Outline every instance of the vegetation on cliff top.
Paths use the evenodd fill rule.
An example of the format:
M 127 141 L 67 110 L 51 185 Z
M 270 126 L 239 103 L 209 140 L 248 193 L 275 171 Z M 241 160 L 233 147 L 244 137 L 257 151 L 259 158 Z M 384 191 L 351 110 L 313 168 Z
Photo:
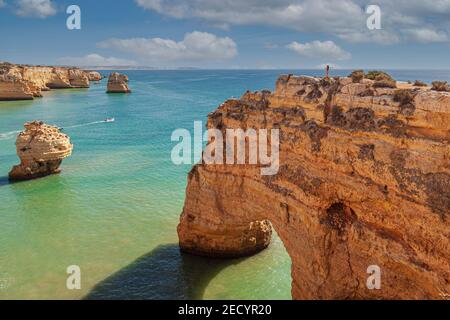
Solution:
M 375 81 L 374 85 L 372 85 L 376 88 L 380 88 L 384 87 L 391 88 L 396 88 L 396 81 L 388 73 L 381 71 L 375 70 L 369 71 L 366 75 L 363 70 L 354 70 L 349 76 L 352 80 L 354 83 L 358 83 L 362 81 L 364 79 L 369 79 Z
M 448 81 L 433 81 L 432 84 L 432 88 L 431 90 L 443 92 L 450 92 L 450 88 L 447 82 Z

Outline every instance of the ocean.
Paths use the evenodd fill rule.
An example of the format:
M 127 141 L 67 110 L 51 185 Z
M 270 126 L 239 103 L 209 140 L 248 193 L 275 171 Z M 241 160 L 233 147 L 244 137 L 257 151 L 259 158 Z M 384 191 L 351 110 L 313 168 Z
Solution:
M 223 260 L 207 259 L 182 254 L 178 251 L 176 228 L 183 205 L 187 174 L 192 167 L 188 165 L 176 166 L 171 162 L 171 151 L 176 143 L 171 141 L 171 133 L 180 127 L 193 132 L 194 121 L 206 121 L 207 115 L 228 98 L 239 97 L 247 90 L 273 89 L 277 77 L 284 73 L 323 75 L 319 70 L 186 70 L 182 71 L 123 71 L 129 76 L 132 95 L 106 95 L 106 79 L 88 89 L 56 90 L 45 92 L 43 98 L 32 101 L 0 102 L 0 299 L 291 299 L 290 259 L 281 241 L 276 236 L 268 250 L 247 259 Z M 24 122 L 37 120 L 63 127 L 74 145 L 73 155 L 63 161 L 61 174 L 31 181 L 10 184 L 7 178 L 8 172 L 19 160 L 16 155 L 14 141 Z M 450 71 L 390 70 L 390 74 L 402 81 L 419 79 L 428 82 L 435 80 L 450 80 Z M 73 264 L 81 268 L 81 290 L 67 290 L 67 268 Z M 347 75 L 351 71 L 338 69 L 334 75 Z M 114 123 L 104 123 L 104 118 L 115 117 Z

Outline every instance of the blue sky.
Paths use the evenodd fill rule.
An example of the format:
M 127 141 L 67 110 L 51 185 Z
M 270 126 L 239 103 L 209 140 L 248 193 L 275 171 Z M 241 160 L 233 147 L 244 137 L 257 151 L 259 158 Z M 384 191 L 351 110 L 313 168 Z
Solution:
M 345 68 L 424 69 L 450 69 L 450 0 L 398 0 L 394 1 L 342 0 L 125 0 L 118 1 L 98 0 L 67 1 L 45 0 L 0 0 L 0 61 L 36 64 L 65 64 L 85 66 L 128 65 L 163 67 L 246 68 L 316 68 L 324 64 Z M 76 3 L 81 9 L 82 30 L 67 30 L 66 25 L 66 7 Z M 369 30 L 365 25 L 369 15 L 364 12 L 369 4 L 378 4 L 381 10 L 382 30 Z

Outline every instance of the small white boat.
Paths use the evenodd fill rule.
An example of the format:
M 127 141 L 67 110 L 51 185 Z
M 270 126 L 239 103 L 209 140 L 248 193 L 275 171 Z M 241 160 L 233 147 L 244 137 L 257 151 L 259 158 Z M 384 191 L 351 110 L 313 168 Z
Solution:
M 115 118 L 107 118 L 103 121 L 107 123 L 108 123 L 116 121 L 115 120 Z

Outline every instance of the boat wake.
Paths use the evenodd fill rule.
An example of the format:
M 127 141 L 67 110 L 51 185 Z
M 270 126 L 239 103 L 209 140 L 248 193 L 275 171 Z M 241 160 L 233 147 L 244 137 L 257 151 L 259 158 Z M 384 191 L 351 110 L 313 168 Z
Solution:
M 101 120 L 103 121 L 96 121 L 82 124 L 76 125 L 71 126 L 63 127 L 63 129 L 67 129 L 83 127 L 93 125 L 108 122 L 105 120 Z
M 0 134 L 0 141 L 12 139 L 16 137 L 19 132 L 20 134 L 20 131 L 9 131 L 11 132 L 1 133 Z
M 60 128 L 61 130 L 68 129 L 77 128 L 94 125 L 97 124 L 114 122 L 116 120 L 113 118 L 108 118 L 106 119 L 101 121 L 97 121 L 81 124 L 70 126 Z M 0 133 L 0 141 L 13 139 L 13 138 L 17 137 L 18 133 L 22 132 L 20 131 L 9 131 L 11 132 Z

